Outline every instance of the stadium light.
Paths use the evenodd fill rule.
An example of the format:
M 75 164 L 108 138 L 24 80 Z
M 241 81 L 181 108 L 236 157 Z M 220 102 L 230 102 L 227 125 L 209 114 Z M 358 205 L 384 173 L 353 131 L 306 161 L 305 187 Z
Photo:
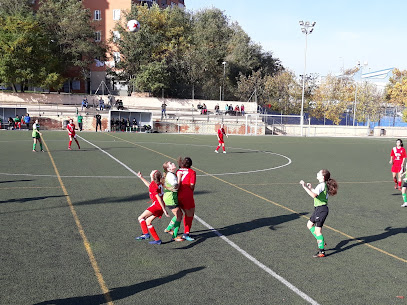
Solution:
M 315 21 L 311 23 L 308 21 L 305 22 L 301 20 L 299 23 L 300 24 L 302 33 L 304 33 L 306 38 L 305 41 L 305 45 L 304 70 L 303 77 L 302 92 L 301 113 L 301 124 L 300 122 L 301 128 L 301 136 L 303 136 L 304 112 L 304 103 L 305 85 L 306 65 L 307 44 L 307 36 L 313 32 L 314 27 L 316 23 Z

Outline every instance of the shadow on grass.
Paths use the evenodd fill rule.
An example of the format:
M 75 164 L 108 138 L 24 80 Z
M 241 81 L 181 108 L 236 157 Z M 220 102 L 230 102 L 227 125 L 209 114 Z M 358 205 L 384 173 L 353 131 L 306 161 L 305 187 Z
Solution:
M 190 273 L 197 272 L 202 270 L 206 267 L 200 266 L 202 267 L 198 267 L 184 270 L 179 272 L 165 277 L 136 284 L 128 286 L 120 287 L 111 289 L 109 292 L 112 301 L 120 300 L 146 290 L 155 288 L 162 285 L 175 281 L 185 276 Z M 97 295 L 85 296 L 51 300 L 38 303 L 33 305 L 75 305 L 75 304 L 79 305 L 92 304 L 92 305 L 105 304 L 108 302 L 107 301 L 104 294 L 99 294 Z
M 0 184 L 4 183 L 8 183 L 23 182 L 27 182 L 34 181 L 30 179 L 26 179 L 24 180 L 14 180 L 4 181 L 0 181 Z
M 0 204 L 5 203 L 23 203 L 27 202 L 34 201 L 42 200 L 50 198 L 56 198 L 67 197 L 64 195 L 56 195 L 54 196 L 46 196 L 34 197 L 20 198 L 12 199 L 8 200 L 0 201 Z
M 292 213 L 290 214 L 264 218 L 255 219 L 251 221 L 236 224 L 228 226 L 221 228 L 216 228 L 213 230 L 209 230 L 195 231 L 190 235 L 196 239 L 191 243 L 184 247 L 178 248 L 179 249 L 187 249 L 192 247 L 204 241 L 209 238 L 224 236 L 230 236 L 232 235 L 250 231 L 263 227 L 269 227 L 270 230 L 276 230 L 276 227 L 281 224 L 298 219 L 304 215 L 306 215 L 309 213 L 304 212 L 302 213 Z
M 334 252 L 328 254 L 327 256 L 336 254 L 350 249 L 354 247 L 377 241 L 382 240 L 394 235 L 407 233 L 407 227 L 398 228 L 386 227 L 382 233 L 368 236 L 356 237 L 358 238 L 344 240 L 338 243 L 333 249 L 329 249 L 329 250 L 333 250 Z M 348 245 L 346 244 L 353 242 L 355 243 L 353 243 Z

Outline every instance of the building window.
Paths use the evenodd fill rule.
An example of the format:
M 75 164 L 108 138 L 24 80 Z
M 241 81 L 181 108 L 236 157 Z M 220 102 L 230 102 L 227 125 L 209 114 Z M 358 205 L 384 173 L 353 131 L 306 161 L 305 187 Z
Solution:
M 96 33 L 95 31 L 95 40 L 96 42 L 100 42 L 101 40 L 101 31 L 97 31 Z
M 119 31 L 113 31 L 113 42 L 115 42 L 119 40 L 120 40 L 120 35 Z
M 121 10 L 119 9 L 114 9 L 113 12 L 113 20 L 120 20 L 120 16 Z
M 101 20 L 101 11 L 99 10 L 95 10 L 94 13 L 94 20 Z
M 73 80 L 72 83 L 72 90 L 80 90 L 80 81 L 78 80 Z
M 115 63 L 116 62 L 120 62 L 120 53 L 118 52 L 114 52 L 113 55 Z

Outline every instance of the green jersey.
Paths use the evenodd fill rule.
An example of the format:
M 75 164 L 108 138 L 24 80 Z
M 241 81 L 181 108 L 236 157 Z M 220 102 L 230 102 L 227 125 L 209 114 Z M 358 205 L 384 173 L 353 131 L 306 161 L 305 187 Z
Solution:
M 83 118 L 80 114 L 77 118 L 78 123 L 82 123 Z
M 40 138 L 39 129 L 40 129 L 40 125 L 38 123 L 34 123 L 33 126 L 32 137 L 35 138 Z
M 327 205 L 328 201 L 328 190 L 327 185 L 325 182 L 321 182 L 314 190 L 317 195 L 318 193 L 317 197 L 314 198 L 314 207 L 323 206 L 323 205 Z
M 163 198 L 165 205 L 170 207 L 173 206 L 178 205 L 178 193 L 167 189 L 168 188 L 169 188 L 173 189 L 176 184 L 178 184 L 177 178 L 175 174 L 169 171 L 166 175 L 165 181 L 164 194 Z

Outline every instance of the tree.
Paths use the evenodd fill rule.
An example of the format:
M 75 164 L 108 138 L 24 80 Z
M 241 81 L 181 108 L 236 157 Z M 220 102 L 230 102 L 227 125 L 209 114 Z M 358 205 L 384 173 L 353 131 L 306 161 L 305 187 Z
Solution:
M 90 10 L 83 7 L 82 1 L 72 0 L 43 0 L 40 4 L 39 8 L 36 14 L 38 21 L 47 34 L 49 40 L 48 44 L 51 50 L 59 59 L 59 65 L 55 67 L 56 72 L 66 77 L 73 76 L 76 78 L 83 78 L 87 75 L 90 65 L 94 62 L 96 58 L 103 58 L 105 54 L 105 48 L 102 43 L 95 42 L 95 30 L 92 24 Z
M 323 117 L 333 121 L 335 124 L 339 124 L 343 115 L 351 102 L 352 102 L 354 95 L 352 91 L 353 85 L 353 80 L 349 77 L 336 77 L 330 74 L 328 74 L 315 91 L 313 95 L 313 103 L 311 108 L 310 106 L 310 115 L 316 118 L 321 118 Z
M 289 71 L 281 71 L 274 76 L 268 75 L 265 78 L 265 96 L 267 97 L 266 102 L 272 110 L 282 112 L 285 114 L 292 114 L 298 112 L 298 101 L 300 97 L 301 93 L 301 88 L 297 82 L 296 82 L 294 73 Z
M 401 71 L 398 69 L 393 69 L 393 76 L 389 79 L 389 83 L 386 88 L 386 98 L 388 102 L 397 106 L 403 106 L 403 107 L 407 106 L 407 70 Z M 403 111 L 403 121 L 407 122 L 407 109 Z
M 5 17 L 0 16 L 0 78 L 3 83 L 12 85 L 14 91 L 16 91 L 16 85 L 20 83 L 22 92 L 26 85 L 39 86 L 46 84 L 51 85 L 58 85 L 62 82 L 59 73 L 49 74 L 55 71 L 54 69 L 59 59 L 49 50 L 49 41 L 46 34 L 35 19 L 33 15 L 10 15 Z

